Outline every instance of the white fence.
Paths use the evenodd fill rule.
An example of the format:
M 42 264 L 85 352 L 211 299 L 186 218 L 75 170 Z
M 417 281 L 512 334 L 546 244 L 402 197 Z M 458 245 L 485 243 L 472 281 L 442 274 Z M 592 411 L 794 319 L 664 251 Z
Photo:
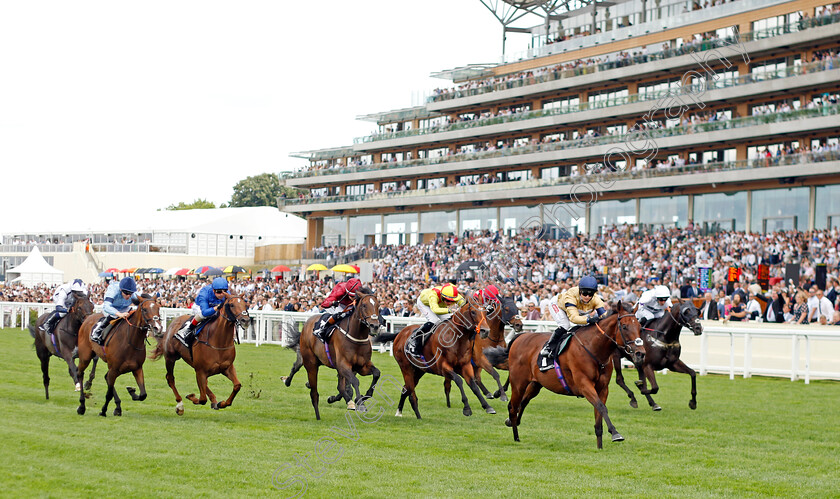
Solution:
M 723 323 L 715 321 L 703 321 L 704 334 L 696 337 L 685 330 L 680 338 L 682 349 L 681 359 L 704 375 L 708 373 L 728 373 L 732 380 L 737 374 L 747 378 L 754 374 L 789 378 L 793 381 L 803 378 L 806 384 L 813 378 L 840 380 L 840 327 L 830 326 L 753 323 Z M 299 327 L 313 314 L 269 311 L 252 311 L 253 327 L 240 333 L 240 340 L 246 343 L 282 345 L 283 324 Z M 0 302 L 0 329 L 25 327 L 28 323 L 26 316 L 29 311 L 43 313 L 53 308 L 52 304 L 32 303 Z M 420 324 L 424 320 L 419 318 L 385 317 L 388 331 L 398 331 L 409 324 Z M 525 330 L 548 332 L 557 327 L 550 321 L 523 321 Z M 173 318 L 189 313 L 187 309 L 161 308 L 161 319 L 166 327 Z M 388 350 L 385 345 L 374 344 L 382 352 Z

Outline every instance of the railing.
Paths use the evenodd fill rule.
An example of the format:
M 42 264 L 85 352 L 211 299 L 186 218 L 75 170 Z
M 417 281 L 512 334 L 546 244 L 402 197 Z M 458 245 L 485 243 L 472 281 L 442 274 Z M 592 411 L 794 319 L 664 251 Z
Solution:
M 596 138 L 589 137 L 518 147 L 507 147 L 495 150 L 456 154 L 435 158 L 419 159 L 390 163 L 379 163 L 371 165 L 305 172 L 299 177 L 306 177 L 318 175 L 330 175 L 347 174 L 441 164 L 486 159 L 539 152 L 546 152 L 624 142 L 629 137 L 625 134 L 604 136 Z M 789 121 L 813 117 L 837 115 L 840 105 L 824 105 L 814 109 L 805 109 L 739 118 L 728 120 L 658 129 L 647 130 L 645 134 L 650 138 L 657 138 L 734 128 L 739 128 L 764 124 Z M 292 204 L 289 199 L 285 199 L 286 204 Z
M 667 168 L 651 168 L 638 171 L 628 170 L 620 170 L 581 175 L 559 177 L 551 179 L 531 179 L 523 181 L 500 182 L 462 186 L 453 186 L 434 189 L 418 189 L 405 191 L 359 195 L 331 196 L 287 200 L 286 205 L 322 204 L 327 203 L 369 201 L 381 199 L 403 199 L 420 196 L 435 196 L 490 192 L 502 190 L 521 189 L 529 189 L 588 182 L 592 182 L 601 177 L 613 180 L 642 179 L 688 174 L 730 171 L 840 160 L 840 150 L 827 150 L 819 153 L 814 152 L 726 162 L 716 162 Z
M 840 379 L 840 327 L 831 326 L 737 323 L 722 324 L 716 321 L 702 321 L 704 332 L 699 338 L 689 334 L 681 335 L 682 359 L 699 370 L 700 374 L 717 373 L 729 374 L 731 380 L 737 373 L 747 378 L 755 374 L 790 378 L 792 382 L 802 377 L 807 385 L 812 378 Z M 245 343 L 284 345 L 283 329 L 294 327 L 300 330 L 307 319 L 315 314 L 296 312 L 282 312 L 251 310 L 252 327 L 245 331 L 240 331 L 240 340 Z M 36 311 L 38 315 L 54 308 L 50 303 L 32 303 L 0 302 L 0 328 L 24 328 L 29 322 L 23 320 L 29 311 Z M 409 324 L 422 324 L 423 318 L 384 316 L 388 332 L 397 332 Z M 525 321 L 523 325 L 525 332 L 549 332 L 557 326 L 553 321 Z M 160 318 L 165 329 L 174 318 L 191 313 L 189 309 L 160 308 Z M 391 351 L 392 346 L 376 343 L 374 338 L 373 343 L 380 352 Z M 719 342 L 718 338 L 726 338 L 729 342 Z M 804 355 L 800 346 L 804 340 Z M 720 359 L 728 359 L 728 363 L 721 363 Z M 813 370 L 814 365 L 822 367 Z
M 750 84 L 758 82 L 785 78 L 834 69 L 840 67 L 840 56 L 815 62 L 799 65 L 768 72 L 753 73 L 714 80 L 706 80 L 701 84 L 685 85 L 675 89 L 666 89 L 659 91 L 641 93 L 566 106 L 550 109 L 544 109 L 529 111 L 502 116 L 496 116 L 473 120 L 453 123 L 445 126 L 371 135 L 354 139 L 354 143 L 362 143 L 438 133 L 516 122 L 606 108 L 640 102 L 657 100 L 670 95 L 686 95 L 685 102 L 695 98 L 710 90 Z
M 345 255 L 337 255 L 329 250 L 315 250 L 303 252 L 302 258 L 308 260 L 323 260 L 327 261 L 329 266 L 348 263 L 362 259 L 369 258 L 366 256 L 369 250 L 364 249 L 359 250 Z
M 29 253 L 36 245 L 41 253 L 58 253 L 73 252 L 73 243 L 62 243 L 56 244 L 42 243 L 38 243 L 16 244 L 6 244 L 0 245 L 0 251 L 7 253 Z
M 486 84 L 475 88 L 451 91 L 430 97 L 428 102 L 438 102 L 527 86 L 577 76 L 658 60 L 681 56 L 689 53 L 709 50 L 737 43 L 736 37 L 732 36 L 716 40 L 704 41 L 695 45 L 684 45 L 675 49 L 671 49 L 633 57 L 625 60 L 594 64 L 571 69 L 548 72 L 538 76 L 525 77 L 499 82 Z M 840 22 L 840 15 L 831 15 L 812 18 L 771 28 L 740 34 L 741 42 L 747 42 L 775 37 Z

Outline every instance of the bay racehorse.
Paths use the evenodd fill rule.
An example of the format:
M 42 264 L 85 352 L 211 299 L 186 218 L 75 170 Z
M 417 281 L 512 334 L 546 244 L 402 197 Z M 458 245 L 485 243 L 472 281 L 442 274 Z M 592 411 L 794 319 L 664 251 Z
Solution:
M 506 370 L 508 369 L 507 362 L 502 363 L 497 366 L 492 365 L 484 354 L 484 348 L 506 347 L 505 336 L 505 327 L 510 326 L 517 333 L 521 332 L 523 327 L 522 320 L 513 297 L 505 296 L 500 298 L 501 304 L 492 303 L 486 314 L 490 332 L 483 331 L 475 338 L 472 351 L 472 358 L 477 385 L 487 399 L 498 398 L 502 401 L 508 401 L 506 393 L 508 386 L 508 380 L 503 386 L 496 368 Z M 491 393 L 483 384 L 480 377 L 482 369 L 487 372 L 494 378 L 499 388 L 495 393 Z M 451 379 L 447 378 L 444 381 L 444 390 L 448 407 L 451 407 L 450 402 Z
M 117 377 L 129 371 L 133 374 L 140 391 L 139 396 L 133 387 L 126 387 L 129 394 L 135 402 L 145 400 L 146 396 L 143 367 L 146 356 L 145 340 L 150 333 L 156 337 L 160 335 L 162 330 L 159 314 L 159 303 L 149 295 L 145 294 L 135 299 L 135 308 L 129 313 L 128 318 L 115 320 L 104 340 L 104 347 L 90 341 L 90 331 L 103 314 L 94 314 L 87 317 L 79 330 L 78 344 L 79 352 L 78 382 L 82 381 L 85 369 L 91 360 L 97 357 L 105 361 L 108 366 L 108 371 L 105 376 L 107 384 L 106 399 L 99 416 L 106 417 L 108 405 L 113 397 L 116 405 L 113 413 L 116 417 L 121 415 L 121 401 L 114 387 Z M 81 388 L 80 404 L 76 412 L 81 415 L 85 413 L 85 388 Z
M 645 354 L 639 323 L 629 307 L 618 302 L 600 323 L 582 327 L 574 331 L 567 347 L 558 357 L 554 369 L 542 372 L 538 368 L 539 351 L 550 337 L 549 333 L 524 333 L 513 339 L 508 349 L 496 348 L 484 352 L 493 364 L 507 360 L 510 367 L 511 399 L 508 405 L 509 417 L 504 423 L 512 428 L 515 441 L 519 441 L 518 427 L 521 423 L 522 414 L 530 400 L 536 396 L 543 387 L 557 394 L 584 397 L 594 406 L 597 448 L 602 449 L 603 420 L 605 420 L 613 441 L 620 441 L 624 439 L 617 431 L 609 418 L 606 403 L 613 366 L 609 361 L 616 349 L 640 366 Z
M 70 376 L 79 391 L 80 387 L 77 381 L 77 367 L 74 361 L 74 356 L 77 345 L 77 338 L 79 329 L 85 318 L 93 312 L 93 305 L 89 298 L 86 294 L 75 291 L 72 294 L 74 300 L 67 313 L 56 325 L 53 331 L 57 345 L 53 345 L 50 335 L 39 328 L 53 312 L 45 313 L 38 317 L 35 326 L 29 326 L 30 335 L 34 338 L 34 343 L 37 355 L 40 360 L 46 399 L 49 399 L 49 363 L 52 356 L 60 357 L 67 363 Z M 95 370 L 95 363 L 86 386 L 88 390 L 91 385 Z
M 203 324 L 197 333 L 192 347 L 188 349 L 172 336 L 179 331 L 185 320 L 191 320 L 192 315 L 184 315 L 174 319 L 149 357 L 155 361 L 163 355 L 165 359 L 166 379 L 175 396 L 176 404 L 176 414 L 183 415 L 184 407 L 182 399 L 175 385 L 174 368 L 176 362 L 182 359 L 194 369 L 199 393 L 199 398 L 192 393 L 185 397 L 195 404 L 205 405 L 209 397 L 211 408 L 217 410 L 230 406 L 241 387 L 233 364 L 236 356 L 235 344 L 237 326 L 246 330 L 251 323 L 247 302 L 241 297 L 225 293 L 225 302 L 218 306 L 216 316 Z M 208 387 L 208 377 L 223 373 L 233 384 L 232 392 L 226 400 L 218 402 L 214 393 Z
M 407 397 L 417 418 L 421 418 L 419 411 L 415 389 L 420 378 L 427 372 L 452 379 L 461 391 L 464 415 L 469 417 L 472 413 L 463 385 L 464 380 L 479 400 L 484 411 L 490 414 L 497 413 L 487 402 L 478 388 L 472 364 L 472 350 L 475 336 L 480 331 L 489 331 L 485 307 L 476 297 L 469 297 L 466 304 L 458 310 L 448 319 L 438 324 L 429 336 L 422 349 L 423 358 L 416 358 L 408 355 L 405 351 L 406 342 L 419 325 L 409 325 L 396 334 L 382 334 L 377 340 L 383 343 L 393 340 L 393 354 L 401 370 L 404 380 L 404 386 L 396 415 L 400 418 Z
M 702 326 L 699 322 L 699 312 L 690 300 L 681 300 L 678 306 L 673 306 L 661 318 L 648 322 L 647 326 L 642 328 L 646 354 L 643 366 L 644 377 L 635 383 L 654 411 L 658 411 L 662 409 L 650 396 L 658 392 L 658 387 L 655 376 L 655 371 L 663 369 L 689 374 L 691 378 L 691 399 L 688 404 L 692 410 L 696 408 L 696 372 L 680 360 L 681 346 L 679 342 L 679 336 L 683 327 L 690 330 L 696 335 L 701 335 L 703 331 Z M 620 359 L 614 357 L 613 361 L 616 371 L 616 383 L 625 390 L 629 397 L 631 407 L 636 408 L 638 405 L 632 391 L 626 386 L 620 367 Z M 645 388 L 644 378 L 650 381 L 651 386 L 649 390 Z
M 362 287 L 356 293 L 352 313 L 338 322 L 326 344 L 314 336 L 313 330 L 321 315 L 314 315 L 305 322 L 302 333 L 298 331 L 296 322 L 285 325 L 284 332 L 288 336 L 287 346 L 296 350 L 298 355 L 289 375 L 283 379 L 286 386 L 290 385 L 295 374 L 302 366 L 306 368 L 311 401 L 316 415 L 316 419 L 320 420 L 319 403 L 319 394 L 317 388 L 317 378 L 319 367 L 325 365 L 336 370 L 338 374 L 338 395 L 329 397 L 328 402 L 332 403 L 343 398 L 347 404 L 347 409 L 364 411 L 364 400 L 372 396 L 381 372 L 371 363 L 372 349 L 370 337 L 378 333 L 384 322 L 378 314 L 379 302 L 372 290 Z M 357 373 L 364 376 L 372 375 L 372 383 L 362 398 Z

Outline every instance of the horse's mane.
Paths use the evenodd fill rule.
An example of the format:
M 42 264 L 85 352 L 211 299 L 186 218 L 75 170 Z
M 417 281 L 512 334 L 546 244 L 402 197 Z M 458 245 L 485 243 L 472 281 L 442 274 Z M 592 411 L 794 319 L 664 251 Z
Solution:
M 361 294 L 370 295 L 372 295 L 376 293 L 371 289 L 367 287 L 363 286 L 359 288 L 357 292 Z
M 143 293 L 139 296 L 142 298 L 148 300 L 154 298 L 148 293 Z

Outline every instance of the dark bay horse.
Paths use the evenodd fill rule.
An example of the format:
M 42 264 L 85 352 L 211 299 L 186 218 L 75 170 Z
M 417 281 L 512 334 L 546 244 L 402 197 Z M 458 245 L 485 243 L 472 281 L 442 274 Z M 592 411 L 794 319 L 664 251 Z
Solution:
M 40 360 L 46 399 L 49 399 L 49 362 L 53 355 L 61 358 L 67 363 L 69 372 L 77 391 L 81 389 L 77 379 L 77 368 L 74 362 L 74 352 L 77 346 L 77 338 L 79 329 L 86 317 L 92 313 L 94 306 L 87 295 L 77 292 L 73 292 L 74 301 L 67 313 L 57 324 L 53 330 L 59 350 L 57 352 L 49 335 L 39 328 L 53 312 L 45 313 L 38 317 L 35 326 L 29 326 L 30 335 L 33 337 L 37 355 Z M 90 388 L 94 376 L 95 368 L 95 363 L 85 388 Z
M 383 343 L 393 340 L 393 350 L 394 356 L 401 369 L 405 384 L 403 389 L 396 416 L 400 418 L 406 397 L 408 398 L 417 418 L 420 419 L 415 388 L 420 378 L 427 372 L 452 379 L 461 391 L 464 415 L 469 417 L 472 413 L 463 385 L 464 380 L 479 400 L 483 409 L 490 414 L 497 413 L 484 398 L 477 385 L 471 361 L 474 338 L 478 332 L 489 330 L 485 308 L 475 297 L 469 297 L 466 304 L 454 313 L 452 317 L 440 323 L 433 331 L 423 347 L 423 360 L 409 356 L 405 351 L 406 342 L 419 325 L 409 325 L 396 334 L 381 334 L 377 340 Z
M 489 332 L 482 331 L 479 336 L 475 338 L 472 351 L 472 358 L 477 385 L 487 399 L 498 398 L 502 401 L 507 401 L 506 391 L 508 387 L 508 380 L 502 385 L 499 374 L 495 368 L 508 370 L 507 362 L 502 363 L 497 366 L 492 365 L 483 353 L 485 348 L 506 347 L 505 336 L 505 327 L 509 326 L 517 333 L 521 332 L 523 327 L 522 320 L 513 297 L 501 297 L 501 305 L 494 304 L 486 313 L 489 326 Z M 480 375 L 482 370 L 487 372 L 494 378 L 499 388 L 495 393 L 491 393 L 482 383 Z M 444 381 L 444 390 L 448 407 L 451 407 L 450 402 L 451 379 L 447 378 Z
M 87 317 L 79 330 L 78 344 L 79 354 L 78 383 L 83 379 L 84 371 L 91 360 L 96 357 L 101 358 L 109 366 L 106 375 L 107 389 L 105 402 L 100 413 L 104 418 L 107 414 L 107 409 L 112 397 L 116 405 L 113 413 L 116 417 L 121 415 L 121 401 L 114 387 L 117 377 L 128 372 L 132 372 L 140 390 L 139 396 L 133 387 L 126 387 L 129 394 L 135 402 L 145 400 L 146 396 L 143 367 L 146 356 L 145 341 L 150 332 L 156 337 L 160 335 L 162 330 L 159 314 L 159 305 L 155 299 L 145 293 L 135 302 L 136 306 L 125 319 L 116 320 L 106 338 L 104 347 L 90 341 L 90 331 L 103 314 L 94 314 Z M 81 415 L 85 413 L 85 392 L 82 388 L 80 395 L 80 404 L 76 412 Z
M 230 406 L 241 387 L 233 364 L 236 356 L 235 343 L 237 326 L 247 329 L 251 322 L 247 302 L 241 297 L 225 293 L 225 301 L 220 307 L 215 318 L 205 323 L 197 335 L 191 349 L 187 349 L 179 341 L 172 338 L 186 321 L 191 319 L 192 315 L 184 315 L 174 319 L 150 356 L 153 361 L 164 355 L 166 370 L 166 379 L 175 396 L 176 404 L 176 414 L 183 415 L 184 407 L 182 399 L 175 385 L 174 368 L 176 362 L 181 358 L 194 369 L 199 392 L 198 398 L 192 393 L 185 397 L 194 403 L 204 405 L 209 397 L 212 409 L 218 410 Z M 215 394 L 208 388 L 208 377 L 223 373 L 233 384 L 232 392 L 226 400 L 218 403 Z
M 538 369 L 538 354 L 551 335 L 547 333 L 525 333 L 514 338 L 507 350 L 498 347 L 484 352 L 494 364 L 508 359 L 510 369 L 511 399 L 508 405 L 509 417 L 504 423 L 512 428 L 515 441 L 519 441 L 518 427 L 524 410 L 528 403 L 545 387 L 554 393 L 584 397 L 593 405 L 595 414 L 595 431 L 598 449 L 602 448 L 603 419 L 605 420 L 613 441 L 622 441 L 623 437 L 617 431 L 609 418 L 606 403 L 613 366 L 609 361 L 614 351 L 618 350 L 640 366 L 645 354 L 639 323 L 629 307 L 618 302 L 598 324 L 583 327 L 574 332 L 567 348 L 559 356 L 555 369 L 542 372 Z
M 688 406 L 692 409 L 696 409 L 696 372 L 679 359 L 681 348 L 679 341 L 679 336 L 683 327 L 690 330 L 696 335 L 702 335 L 703 329 L 699 322 L 699 312 L 690 300 L 681 301 L 679 306 L 674 306 L 661 318 L 649 322 L 646 327 L 642 328 L 646 354 L 643 366 L 644 377 L 651 382 L 651 388 L 646 390 L 644 379 L 640 379 L 636 384 L 654 411 L 658 411 L 662 409 L 650 396 L 658 392 L 658 387 L 655 376 L 655 370 L 668 369 L 672 371 L 689 374 L 691 378 L 691 399 Z M 613 362 L 616 372 L 616 383 L 625 390 L 629 397 L 631 407 L 638 407 L 635 397 L 624 381 L 620 366 L 620 358 L 614 357 Z
M 304 325 L 303 331 L 299 333 L 296 324 L 287 325 L 284 332 L 291 338 L 290 348 L 294 348 L 298 355 L 289 375 L 284 380 L 286 387 L 290 385 L 295 374 L 302 366 L 306 368 L 311 401 L 316 415 L 316 419 L 320 420 L 319 403 L 319 394 L 317 388 L 317 378 L 319 367 L 323 364 L 338 371 L 338 395 L 329 398 L 327 402 L 332 403 L 343 398 L 350 410 L 364 410 L 364 400 L 372 396 L 381 372 L 371 362 L 372 350 L 370 336 L 378 332 L 383 322 L 378 314 L 379 302 L 374 293 L 369 288 L 360 288 L 356 293 L 352 314 L 340 321 L 335 327 L 327 345 L 314 336 L 313 329 L 321 315 L 315 315 L 309 318 Z M 373 375 L 372 383 L 362 398 L 357 373 L 364 376 Z

